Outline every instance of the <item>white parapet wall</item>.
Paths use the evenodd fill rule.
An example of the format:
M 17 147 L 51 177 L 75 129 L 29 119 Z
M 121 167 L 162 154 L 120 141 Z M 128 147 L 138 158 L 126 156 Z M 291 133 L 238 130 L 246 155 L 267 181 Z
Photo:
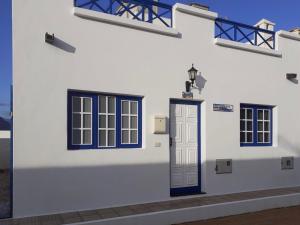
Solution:
M 173 7 L 173 28 L 164 28 L 124 18 L 117 18 L 97 12 L 74 9 L 72 0 L 13 0 L 13 93 L 14 125 L 13 144 L 14 148 L 13 207 L 14 217 L 48 214 L 78 210 L 84 210 L 140 203 L 170 200 L 170 165 L 169 134 L 154 134 L 152 127 L 154 115 L 169 117 L 170 98 L 181 98 L 188 78 L 187 70 L 194 64 L 201 74 L 197 81 L 198 89 L 193 89 L 194 100 L 201 100 L 201 190 L 211 195 L 300 185 L 300 128 L 298 120 L 300 113 L 300 90 L 298 84 L 286 79 L 286 73 L 300 74 L 299 62 L 300 52 L 299 38 L 282 32 L 276 35 L 276 44 L 274 50 L 259 49 L 251 46 L 244 47 L 238 44 L 215 40 L 215 23 L 216 13 L 178 4 Z M 143 96 L 142 105 L 142 122 L 143 126 L 142 141 L 142 148 L 134 149 L 106 149 L 68 150 L 67 139 L 67 94 L 69 89 L 93 92 Z M 273 114 L 273 145 L 266 147 L 240 147 L 240 103 L 248 103 L 274 106 Z M 216 174 L 216 159 L 232 159 L 232 174 Z M 281 157 L 294 157 L 294 170 L 281 170 Z M 213 104 L 228 104 L 233 106 L 233 112 L 213 111 Z M 45 32 L 55 33 L 56 45 L 45 43 Z
M 10 131 L 0 131 L 0 170 L 6 170 L 10 168 L 10 139 L 11 139 L 10 135 Z

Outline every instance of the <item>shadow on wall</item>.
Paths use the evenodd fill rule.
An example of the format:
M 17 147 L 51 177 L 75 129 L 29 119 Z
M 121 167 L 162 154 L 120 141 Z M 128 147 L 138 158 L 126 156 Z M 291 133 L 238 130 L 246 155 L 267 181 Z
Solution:
M 54 42 L 50 45 L 54 45 L 53 46 L 58 48 L 62 50 L 70 53 L 74 53 L 76 52 L 76 48 L 73 46 L 67 43 L 61 39 L 57 37 L 55 37 Z
M 10 175 L 9 170 L 6 170 L 0 169 L 0 219 L 10 217 L 11 213 L 10 212 L 11 208 L 10 205 L 10 196 L 11 198 L 10 191 Z
M 201 74 L 200 72 L 197 76 L 196 74 L 195 84 L 196 84 L 194 88 L 192 89 L 198 89 L 200 95 L 201 93 L 204 88 L 207 81 Z
M 65 168 L 46 168 L 18 169 L 14 170 L 14 196 L 16 208 L 15 212 L 17 216 L 24 216 L 42 214 L 56 213 L 60 211 L 71 211 L 103 208 L 155 201 L 159 201 L 168 200 L 169 196 L 170 178 L 169 167 L 171 166 L 167 163 L 159 164 L 139 164 L 71 167 Z M 282 187 L 300 186 L 299 172 L 300 158 L 295 158 L 294 170 L 281 170 L 281 158 L 274 159 L 244 160 L 232 160 L 232 169 L 233 173 L 223 174 L 216 174 L 215 170 L 216 166 L 215 161 L 209 161 L 202 164 L 203 171 L 206 171 L 206 176 L 203 180 L 202 187 L 204 187 L 204 192 L 211 195 L 249 191 Z M 78 151 L 70 152 L 70 158 Z

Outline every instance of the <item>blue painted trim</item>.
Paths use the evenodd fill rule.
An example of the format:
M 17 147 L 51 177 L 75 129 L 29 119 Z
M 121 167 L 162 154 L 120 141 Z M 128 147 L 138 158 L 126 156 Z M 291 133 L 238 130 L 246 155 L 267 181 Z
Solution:
M 135 148 L 137 149 L 142 147 L 142 101 L 143 97 L 116 95 L 118 94 L 102 93 L 97 93 L 81 91 L 72 90 L 71 92 L 69 89 L 67 97 L 67 139 L 67 145 L 69 150 L 80 150 L 103 149 L 107 149 L 130 148 Z M 92 127 L 92 135 L 93 139 L 91 145 L 73 145 L 72 142 L 72 96 L 85 97 L 91 97 L 93 102 L 93 111 L 92 116 L 93 120 Z M 116 146 L 112 147 L 102 147 L 98 146 L 98 95 L 113 96 L 116 98 Z M 138 144 L 121 144 L 121 100 L 132 100 L 138 102 Z
M 273 31 L 268 30 L 241 23 L 232 21 L 225 19 L 221 18 L 217 18 L 215 21 L 215 38 L 224 38 L 233 41 L 245 43 L 243 41 L 245 40 L 253 45 L 257 46 L 261 46 L 263 44 L 267 45 L 270 49 L 275 49 L 275 32 Z M 261 34 L 261 33 L 268 34 L 270 35 L 270 37 L 266 39 Z M 257 43 L 257 36 L 261 37 L 262 42 L 261 43 Z M 270 45 L 269 40 L 269 39 L 273 41 L 272 45 Z M 231 30 L 233 30 L 233 35 L 231 31 Z
M 240 147 L 264 147 L 273 146 L 273 106 L 260 105 L 254 104 L 240 104 L 240 109 L 245 108 L 251 108 L 253 111 L 253 143 L 240 143 Z M 260 109 L 266 109 L 270 110 L 270 143 L 258 143 L 257 138 L 258 140 L 257 135 L 258 131 L 257 130 L 257 111 Z
M 150 23 L 153 23 L 154 20 L 158 20 L 167 27 L 172 27 L 173 22 L 172 19 L 172 5 L 166 4 L 165 3 L 148 0 L 128 0 L 124 1 L 120 0 L 74 0 L 74 6 L 76 7 L 83 8 L 113 15 L 120 16 L 127 12 L 131 15 L 133 19 Z M 147 9 L 148 13 L 148 18 L 144 17 L 144 13 Z M 139 11 L 131 10 L 136 8 L 139 7 Z M 156 12 L 153 7 L 157 7 L 158 9 Z M 170 22 L 167 21 L 170 20 Z M 126 4 L 123 3 L 128 3 Z
M 177 188 L 170 188 L 170 195 L 171 197 L 189 195 L 200 194 L 202 193 L 201 188 L 201 102 L 199 101 L 188 100 L 176 99 L 170 99 L 170 105 L 173 104 L 195 105 L 197 105 L 197 109 L 198 113 L 197 112 L 198 122 L 198 128 L 197 126 L 198 134 L 198 186 L 191 187 Z M 171 159 L 170 161 L 170 168 L 171 166 Z M 171 113 L 169 118 L 171 119 Z M 171 125 L 170 128 L 171 130 Z M 170 170 L 171 172 L 171 167 Z
M 97 124 L 97 120 L 98 120 L 96 112 L 97 112 L 97 101 L 96 96 L 90 93 L 79 92 L 73 91 L 69 91 L 68 93 L 67 106 L 67 127 L 68 133 L 67 135 L 68 149 L 76 150 L 77 149 L 91 149 L 95 148 L 97 140 L 97 138 L 95 138 L 95 127 Z M 92 98 L 92 108 L 93 112 L 92 116 L 93 120 L 92 127 L 92 144 L 90 145 L 78 145 L 72 144 L 72 98 L 73 96 L 80 97 L 88 97 Z
M 119 115 L 121 115 L 121 101 L 124 100 L 128 100 L 137 101 L 138 103 L 138 143 L 136 144 L 122 144 L 121 141 L 121 116 L 117 117 L 117 120 L 119 120 L 119 139 L 119 143 L 118 147 L 121 148 L 141 148 L 142 146 L 142 98 L 140 97 L 125 96 L 121 96 L 122 97 L 119 97 L 120 104 L 119 102 L 120 107 L 119 110 Z

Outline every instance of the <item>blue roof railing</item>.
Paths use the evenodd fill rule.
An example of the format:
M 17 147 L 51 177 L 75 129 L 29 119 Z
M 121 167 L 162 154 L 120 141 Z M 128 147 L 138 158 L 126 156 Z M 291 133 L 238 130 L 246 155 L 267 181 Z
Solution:
M 250 44 L 256 46 L 267 47 L 265 48 L 275 49 L 275 32 L 257 27 L 252 26 L 236 22 L 221 18 L 217 18 L 215 21 L 215 38 L 221 38 L 233 41 Z
M 130 18 L 136 20 L 152 23 L 161 24 L 167 27 L 172 27 L 172 6 L 164 3 L 148 0 L 74 0 L 74 6 L 76 7 L 88 9 L 109 14 Z

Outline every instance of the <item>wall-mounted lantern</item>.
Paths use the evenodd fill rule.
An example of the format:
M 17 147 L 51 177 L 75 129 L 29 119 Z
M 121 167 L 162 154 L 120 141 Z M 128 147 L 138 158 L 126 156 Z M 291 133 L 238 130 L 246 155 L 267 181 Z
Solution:
M 194 68 L 193 64 L 192 63 L 192 67 L 188 70 L 189 78 L 191 82 L 192 87 L 193 87 L 195 79 L 196 79 L 196 76 L 198 72 L 198 70 Z
M 192 66 L 188 71 L 188 73 L 190 81 L 186 81 L 185 83 L 186 87 L 186 92 L 190 92 L 191 91 L 191 87 L 194 87 L 194 82 L 195 82 L 198 71 L 198 70 L 194 68 L 193 63 Z
M 287 72 L 286 77 L 288 80 L 292 80 L 297 78 L 297 74 L 295 73 L 288 73 Z
M 190 80 L 185 82 L 185 87 L 186 91 L 184 92 L 183 93 L 183 97 L 186 98 L 192 98 L 193 96 L 193 95 L 191 91 L 191 87 L 194 87 L 194 82 L 195 82 L 198 71 L 199 70 L 195 69 L 193 63 L 192 66 L 188 71 L 189 79 Z

